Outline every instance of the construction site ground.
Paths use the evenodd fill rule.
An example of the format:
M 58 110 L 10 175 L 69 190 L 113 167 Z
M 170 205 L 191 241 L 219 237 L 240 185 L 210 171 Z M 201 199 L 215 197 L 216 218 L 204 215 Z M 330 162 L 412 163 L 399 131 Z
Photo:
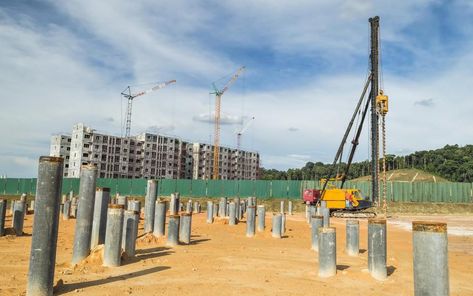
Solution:
M 282 239 L 271 238 L 270 226 L 262 233 L 257 232 L 254 238 L 245 237 L 246 224 L 244 220 L 236 226 L 229 226 L 225 220 L 218 220 L 213 224 L 206 224 L 206 213 L 194 214 L 192 224 L 192 244 L 166 248 L 165 239 L 156 239 L 149 234 L 144 235 L 141 221 L 136 258 L 124 258 L 122 266 L 113 268 L 103 267 L 101 248 L 96 249 L 82 264 L 70 266 L 75 220 L 60 221 L 55 278 L 55 294 L 64 295 L 254 295 L 413 295 L 412 234 L 409 227 L 412 220 L 444 221 L 448 223 L 450 295 L 473 295 L 473 220 L 471 215 L 425 216 L 396 216 L 388 219 L 388 255 L 387 259 L 388 279 L 382 282 L 374 280 L 367 271 L 367 220 L 360 220 L 360 242 L 361 254 L 357 257 L 349 257 L 344 253 L 345 237 L 345 220 L 332 218 L 331 222 L 337 232 L 337 275 L 331 278 L 323 279 L 318 277 L 318 254 L 310 249 L 310 229 L 302 212 L 287 217 L 287 232 Z M 33 215 L 26 215 L 24 237 L 13 236 L 10 230 L 7 236 L 0 238 L 0 295 L 25 295 L 31 240 Z M 7 216 L 7 226 L 11 226 L 11 216 Z M 270 212 L 265 222 L 270 225 Z

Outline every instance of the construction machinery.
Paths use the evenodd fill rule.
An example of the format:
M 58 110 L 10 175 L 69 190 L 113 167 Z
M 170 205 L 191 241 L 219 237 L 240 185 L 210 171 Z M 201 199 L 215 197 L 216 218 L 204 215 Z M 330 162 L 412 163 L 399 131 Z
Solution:
M 303 196 L 304 202 L 308 204 L 320 204 L 322 201 L 326 202 L 326 206 L 330 209 L 333 216 L 339 217 L 368 218 L 376 216 L 376 213 L 370 209 L 374 205 L 380 206 L 379 170 L 380 172 L 379 159 L 379 119 L 381 115 L 383 155 L 382 154 L 383 161 L 382 165 L 383 173 L 383 209 L 386 214 L 386 172 L 385 153 L 386 149 L 385 134 L 385 122 L 384 118 L 388 111 L 388 97 L 384 94 L 383 90 L 379 90 L 379 16 L 369 19 L 371 30 L 370 72 L 369 73 L 361 95 L 352 116 L 335 156 L 334 160 L 327 176 L 319 181 L 322 189 L 309 189 L 304 191 Z M 363 127 L 366 116 L 369 111 L 371 112 L 371 129 L 370 133 L 371 159 L 371 196 L 363 195 L 359 189 L 351 188 L 344 188 Z M 344 148 L 356 119 L 358 119 L 345 168 L 343 173 L 339 174 L 338 170 L 341 165 Z M 365 101 L 365 96 L 369 86 L 371 91 Z
M 121 95 L 125 97 L 128 101 L 127 108 L 126 120 L 125 127 L 126 125 L 125 132 L 125 136 L 126 138 L 130 137 L 131 125 L 132 111 L 132 107 L 133 101 L 135 98 L 149 93 L 163 88 L 168 85 L 176 82 L 176 80 L 172 80 L 161 83 L 160 83 L 150 89 L 132 94 L 130 85 L 125 90 L 121 92 Z
M 241 138 L 244 132 L 248 129 L 255 118 L 256 117 L 253 117 L 247 121 L 245 125 L 236 133 L 237 135 L 237 149 L 240 150 L 241 146 Z
M 353 188 L 339 188 L 335 185 L 331 184 L 323 191 L 320 189 L 306 189 L 303 193 L 303 203 L 316 205 L 323 201 L 326 203 L 326 207 L 330 209 L 333 216 L 340 217 L 363 218 L 369 218 L 377 216 L 373 211 L 370 211 L 372 204 L 368 197 L 363 195 L 359 189 Z M 321 178 L 321 185 L 325 181 Z
M 245 69 L 245 67 L 243 66 L 236 71 L 224 86 L 222 89 L 217 88 L 215 81 L 212 85 L 214 90 L 211 94 L 215 94 L 215 102 L 214 133 L 214 141 L 213 162 L 213 172 L 212 179 L 216 180 L 219 179 L 219 174 L 220 136 L 220 118 L 221 102 L 221 98 L 223 95 L 229 88 L 238 78 Z

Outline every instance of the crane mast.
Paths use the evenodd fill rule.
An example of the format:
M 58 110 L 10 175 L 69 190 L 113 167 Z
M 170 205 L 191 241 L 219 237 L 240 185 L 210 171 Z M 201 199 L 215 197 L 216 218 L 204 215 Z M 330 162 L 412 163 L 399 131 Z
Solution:
M 222 95 L 227 91 L 230 86 L 234 83 L 243 71 L 244 71 L 245 67 L 243 66 L 238 69 L 224 87 L 220 91 L 216 86 L 214 82 L 213 84 L 214 92 L 211 93 L 216 95 L 215 104 L 214 130 L 214 140 L 213 163 L 213 179 L 216 180 L 219 178 L 219 163 L 220 141 L 220 121 L 221 99 Z
M 171 80 L 159 84 L 147 90 L 132 94 L 130 85 L 120 94 L 122 95 L 128 100 L 127 105 L 126 123 L 125 124 L 126 128 L 125 129 L 125 136 L 126 138 L 130 137 L 131 128 L 132 108 L 133 101 L 135 98 L 163 88 L 168 85 L 177 81 L 175 80 Z

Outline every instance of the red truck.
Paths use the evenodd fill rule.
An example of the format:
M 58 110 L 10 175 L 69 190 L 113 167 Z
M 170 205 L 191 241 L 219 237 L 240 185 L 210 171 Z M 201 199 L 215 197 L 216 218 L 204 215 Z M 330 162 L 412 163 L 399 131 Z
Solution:
M 303 191 L 303 199 L 304 203 L 309 204 L 316 204 L 319 199 L 321 195 L 321 190 L 317 189 L 307 189 Z

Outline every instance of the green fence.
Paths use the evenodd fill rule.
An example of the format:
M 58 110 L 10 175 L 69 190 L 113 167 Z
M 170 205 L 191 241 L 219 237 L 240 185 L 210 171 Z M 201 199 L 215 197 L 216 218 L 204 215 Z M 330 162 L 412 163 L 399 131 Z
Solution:
M 304 189 L 320 188 L 318 181 L 270 180 L 209 180 L 165 179 L 159 180 L 158 189 L 159 196 L 168 196 L 174 192 L 180 192 L 182 196 L 199 197 L 207 197 L 236 196 L 243 197 L 254 196 L 262 198 L 276 198 L 299 199 Z M 473 203 L 473 183 L 434 183 L 420 182 L 416 183 L 402 182 L 387 182 L 387 197 L 389 201 L 398 202 L 435 202 L 458 203 Z M 97 187 L 110 187 L 112 194 L 119 193 L 124 195 L 145 196 L 147 180 L 143 179 L 97 179 Z M 35 194 L 36 188 L 36 178 L 25 179 L 9 178 L 0 180 L 0 194 L 7 195 L 18 195 L 22 193 Z M 364 195 L 371 195 L 371 182 L 347 182 L 345 188 L 359 188 Z M 62 185 L 62 192 L 66 193 L 70 191 L 78 192 L 79 184 L 79 179 L 65 178 Z

